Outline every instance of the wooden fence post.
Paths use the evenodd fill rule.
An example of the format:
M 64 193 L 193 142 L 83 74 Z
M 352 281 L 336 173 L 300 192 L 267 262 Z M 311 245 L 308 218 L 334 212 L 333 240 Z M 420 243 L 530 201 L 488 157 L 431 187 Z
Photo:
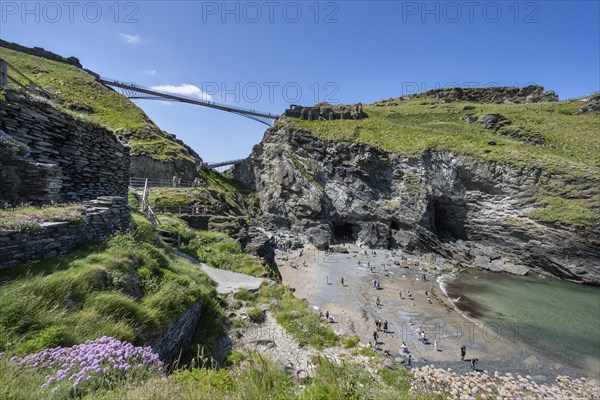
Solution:
M 8 65 L 6 61 L 4 60 L 0 60 L 0 86 L 4 86 L 8 85 Z

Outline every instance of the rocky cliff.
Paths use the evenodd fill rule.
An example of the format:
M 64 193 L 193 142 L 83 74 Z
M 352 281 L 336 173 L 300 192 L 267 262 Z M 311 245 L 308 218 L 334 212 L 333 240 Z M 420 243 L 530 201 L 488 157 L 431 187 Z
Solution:
M 249 158 L 235 170 L 236 177 L 249 186 L 257 190 L 263 214 L 263 223 L 273 229 L 289 229 L 305 236 L 321 249 L 338 240 L 357 240 L 372 248 L 399 248 L 411 252 L 434 253 L 447 259 L 496 271 L 503 270 L 521 274 L 531 270 L 581 282 L 600 284 L 600 230 L 597 223 L 579 226 L 562 223 L 545 223 L 531 217 L 533 211 L 542 206 L 533 198 L 540 186 L 556 179 L 553 174 L 539 167 L 519 166 L 505 162 L 489 160 L 448 150 L 426 150 L 416 155 L 407 156 L 353 141 L 322 140 L 313 133 L 299 128 L 289 119 L 267 130 L 262 142 L 254 148 Z

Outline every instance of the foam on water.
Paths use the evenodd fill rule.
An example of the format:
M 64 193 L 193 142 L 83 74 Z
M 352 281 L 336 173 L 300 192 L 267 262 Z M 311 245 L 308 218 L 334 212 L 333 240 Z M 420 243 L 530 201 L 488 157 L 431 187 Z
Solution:
M 438 278 L 440 288 L 453 303 L 457 311 L 474 322 L 496 330 L 519 346 L 525 346 L 545 356 L 570 366 L 600 375 L 600 288 L 575 284 L 554 279 L 542 279 L 532 276 L 520 277 L 509 275 L 474 271 L 460 276 L 445 275 Z

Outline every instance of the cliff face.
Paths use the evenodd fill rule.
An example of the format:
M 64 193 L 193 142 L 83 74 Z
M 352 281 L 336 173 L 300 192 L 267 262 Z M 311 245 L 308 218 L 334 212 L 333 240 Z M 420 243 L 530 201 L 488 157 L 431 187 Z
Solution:
M 250 157 L 235 170 L 236 178 L 257 190 L 263 214 L 263 222 L 274 229 L 289 229 L 304 235 L 317 246 L 323 248 L 335 240 L 355 239 L 375 248 L 399 248 L 412 252 L 435 253 L 445 258 L 496 271 L 503 270 L 521 274 L 531 270 L 586 283 L 600 284 L 600 233 L 597 226 L 578 228 L 564 224 L 542 224 L 528 215 L 539 206 L 532 199 L 537 186 L 552 178 L 549 174 L 538 168 L 517 167 L 496 161 L 486 161 L 448 151 L 427 151 L 413 158 L 389 153 L 363 144 L 323 141 L 284 122 L 269 129 L 261 143 L 254 148 Z

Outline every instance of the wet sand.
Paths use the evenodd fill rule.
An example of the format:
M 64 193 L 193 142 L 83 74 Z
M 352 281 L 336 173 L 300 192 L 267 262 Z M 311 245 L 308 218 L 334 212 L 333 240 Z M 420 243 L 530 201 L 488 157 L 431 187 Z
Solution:
M 376 329 L 375 320 L 388 320 L 388 332 L 379 332 L 379 346 L 382 350 L 389 350 L 394 357 L 399 356 L 401 344 L 405 342 L 410 352 L 414 366 L 432 365 L 464 372 L 470 371 L 470 360 L 476 357 L 479 361 L 477 369 L 503 373 L 509 372 L 530 375 L 539 383 L 553 381 L 557 375 L 586 376 L 585 371 L 570 369 L 560 363 L 535 354 L 522 343 L 511 341 L 499 336 L 482 324 L 468 318 L 457 311 L 436 280 L 435 266 L 422 261 L 417 257 L 391 251 L 377 250 L 375 255 L 371 251 L 353 244 L 344 244 L 350 253 L 331 253 L 327 256 L 310 245 L 304 247 L 301 258 L 296 250 L 277 256 L 286 256 L 288 261 L 277 260 L 284 284 L 294 288 L 296 297 L 306 299 L 316 312 L 329 312 L 335 320 L 331 327 L 339 333 L 358 336 L 362 344 L 373 341 L 373 333 Z M 417 333 L 419 328 L 425 331 L 429 344 L 422 344 Z M 461 361 L 460 348 L 463 344 L 467 348 L 465 361 Z M 373 284 L 374 279 L 380 281 L 381 289 L 376 289 Z M 434 351 L 434 340 L 438 340 L 438 351 Z M 381 306 L 376 305 L 376 297 L 380 298 Z M 291 263 L 298 264 L 297 268 L 290 267 Z M 408 298 L 408 291 L 412 291 L 412 298 Z M 367 266 L 370 261 L 373 271 Z

